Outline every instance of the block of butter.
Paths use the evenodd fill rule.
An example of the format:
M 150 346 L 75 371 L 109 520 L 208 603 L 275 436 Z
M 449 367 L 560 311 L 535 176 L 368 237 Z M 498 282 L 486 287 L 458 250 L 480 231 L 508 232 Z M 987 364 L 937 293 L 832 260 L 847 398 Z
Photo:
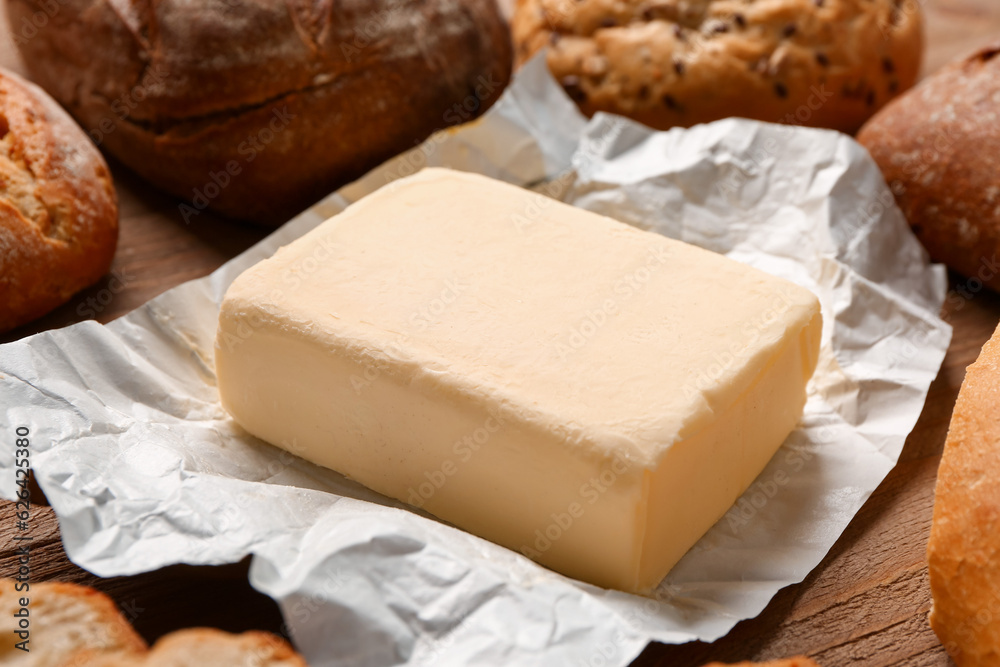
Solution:
M 808 290 L 729 259 L 487 178 L 443 169 L 428 169 L 378 190 L 240 275 L 224 297 L 216 346 L 218 386 L 223 405 L 247 432 L 520 553 L 557 571 L 595 584 L 640 593 L 650 591 L 753 481 L 801 417 L 808 380 L 816 364 L 821 328 L 818 300 Z

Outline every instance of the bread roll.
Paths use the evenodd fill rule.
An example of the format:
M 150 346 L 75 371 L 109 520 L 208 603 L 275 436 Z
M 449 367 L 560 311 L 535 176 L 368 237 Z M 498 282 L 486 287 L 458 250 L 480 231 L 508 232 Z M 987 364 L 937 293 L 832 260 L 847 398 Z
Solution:
M 855 132 L 876 109 L 913 84 L 919 72 L 923 46 L 921 9 L 918 0 L 769 0 L 763 3 L 734 0 L 518 0 L 512 25 L 519 63 L 548 44 L 548 67 L 586 115 L 601 111 L 623 114 L 657 129 L 688 126 L 732 116 Z
M 30 39 L 15 37 L 30 75 L 71 112 L 101 147 L 157 186 L 191 203 L 180 208 L 184 221 L 195 224 L 206 207 L 231 217 L 277 224 L 390 157 L 417 144 L 435 130 L 472 119 L 492 104 L 508 81 L 512 58 L 508 30 L 493 0 L 287 0 L 59 0 L 59 6 Z M 16 26 L 47 7 L 44 0 L 7 0 L 10 23 Z
M 929 622 L 958 667 L 994 667 L 1000 663 L 1000 409 L 1000 331 L 999 327 L 983 348 L 979 357 L 968 369 L 955 406 L 938 474 L 928 554 L 930 583 L 933 601 Z
M 118 231 L 118 209 L 110 173 L 101 155 L 72 119 L 41 89 L 10 72 L 0 69 L 0 333 L 39 317 L 67 301 L 73 294 L 95 282 L 109 270 L 116 247 Z
M 874 116 L 858 134 L 858 140 L 866 147 L 880 167 L 909 223 L 934 260 L 942 263 L 982 284 L 969 286 L 977 290 L 984 284 L 1000 291 L 1000 139 L 1000 40 L 948 65 Z

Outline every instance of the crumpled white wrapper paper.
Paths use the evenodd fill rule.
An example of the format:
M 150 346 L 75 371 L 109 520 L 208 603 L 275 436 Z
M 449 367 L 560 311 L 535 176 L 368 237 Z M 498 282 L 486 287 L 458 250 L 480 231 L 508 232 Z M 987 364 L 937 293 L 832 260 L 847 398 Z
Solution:
M 733 120 L 659 134 L 620 118 L 602 115 L 586 123 L 536 59 L 484 118 L 470 126 L 444 132 L 321 202 L 210 276 L 175 288 L 108 326 L 87 322 L 0 346 L 0 400 L 7 434 L 20 424 L 31 427 L 35 475 L 59 517 L 65 548 L 74 562 L 100 576 L 127 575 L 175 563 L 220 564 L 252 554 L 251 584 L 279 601 L 296 644 L 312 665 L 627 665 L 651 639 L 673 643 L 720 638 L 739 620 L 757 615 L 780 588 L 800 581 L 815 567 L 895 463 L 942 360 L 952 332 L 938 316 L 947 285 L 943 268 L 930 265 L 867 153 L 845 134 Z M 371 190 L 426 164 L 448 165 L 539 188 L 554 179 L 553 191 L 570 203 L 711 249 L 806 286 L 820 296 L 825 320 L 821 358 L 799 426 L 736 506 L 684 557 L 651 599 L 596 588 L 543 569 L 526 558 L 416 512 L 244 434 L 218 405 L 212 352 L 218 305 L 234 276 Z M 15 494 L 12 445 L 0 449 L 0 491 L 10 499 Z

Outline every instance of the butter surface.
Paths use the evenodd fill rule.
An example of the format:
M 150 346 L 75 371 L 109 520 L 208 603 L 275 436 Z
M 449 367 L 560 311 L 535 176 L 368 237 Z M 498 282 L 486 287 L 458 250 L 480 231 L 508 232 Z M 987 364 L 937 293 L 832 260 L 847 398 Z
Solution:
M 806 383 L 815 366 L 821 330 L 818 301 L 809 291 L 713 253 L 640 230 L 490 179 L 441 169 L 429 169 L 379 190 L 242 274 L 228 289 L 221 311 L 216 353 L 220 397 L 227 410 L 248 432 L 382 492 L 420 507 L 463 528 L 525 554 L 546 566 L 601 586 L 648 592 L 747 488 L 794 426 L 804 405 Z

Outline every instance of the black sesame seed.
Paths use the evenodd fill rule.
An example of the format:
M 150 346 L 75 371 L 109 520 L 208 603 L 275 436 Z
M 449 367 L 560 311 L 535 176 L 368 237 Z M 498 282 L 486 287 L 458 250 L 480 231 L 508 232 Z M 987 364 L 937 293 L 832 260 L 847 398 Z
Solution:
M 868 106 L 873 106 L 875 102 L 875 92 L 870 89 L 866 95 L 865 101 Z
M 890 94 L 894 94 L 898 91 L 899 85 L 898 80 L 894 79 L 889 82 L 888 87 L 888 91 Z
M 560 82 L 569 97 L 578 103 L 582 103 L 586 102 L 587 98 L 586 92 L 581 87 L 581 82 L 578 76 L 572 75 L 567 75 L 562 78 Z
M 746 19 L 742 14 L 736 13 L 733 18 L 735 22 L 738 27 L 743 28 L 746 26 Z
M 613 18 L 608 18 L 602 19 L 599 25 L 603 28 L 608 28 L 613 27 L 617 25 L 617 21 Z
M 674 69 L 678 76 L 683 76 L 686 70 L 684 62 L 678 58 L 673 59 L 673 65 Z
M 674 35 L 677 39 L 682 41 L 685 40 L 685 35 L 684 30 L 681 25 L 675 24 L 673 27 L 673 31 Z
M 645 8 L 641 14 L 643 20 L 647 21 L 651 21 L 654 17 L 654 11 L 650 8 Z
M 830 63 L 829 64 L 829 59 L 825 53 L 821 52 L 817 52 L 815 56 L 816 61 L 820 66 L 824 67 L 828 67 Z
M 789 24 L 784 27 L 782 31 L 782 35 L 787 38 L 793 36 L 796 32 L 796 26 L 793 24 Z
M 650 92 L 650 88 L 646 85 L 642 85 L 638 91 L 638 95 L 639 99 L 643 100 L 648 99 Z
M 816 7 L 823 7 L 825 3 L 825 0 L 814 0 L 814 3 Z
M 784 99 L 788 97 L 788 91 L 785 85 L 779 82 L 774 84 L 774 90 L 776 95 L 780 98 Z
M 678 110 L 678 106 L 676 100 L 671 94 L 667 94 L 662 97 L 663 104 L 672 110 Z
M 892 73 L 896 70 L 893 62 L 889 57 L 884 57 L 882 60 L 882 66 L 883 70 L 887 73 Z
M 729 29 L 728 25 L 720 21 L 713 25 L 712 32 L 719 33 L 726 33 Z

